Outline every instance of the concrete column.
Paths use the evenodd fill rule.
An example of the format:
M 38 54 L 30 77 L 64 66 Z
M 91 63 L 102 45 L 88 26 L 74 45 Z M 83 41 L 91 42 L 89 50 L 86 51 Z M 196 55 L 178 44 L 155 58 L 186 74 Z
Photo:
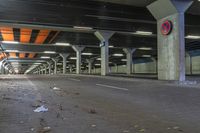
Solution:
M 131 58 L 133 58 L 133 54 L 136 50 L 137 49 L 125 48 L 123 50 L 126 54 L 127 62 L 126 60 L 127 68 L 127 73 L 129 76 L 132 72 L 133 59 Z
M 118 73 L 118 65 L 117 64 L 113 64 L 115 65 L 115 73 Z
M 77 57 L 76 62 L 76 73 L 79 74 L 81 73 L 81 53 L 84 49 L 85 48 L 81 46 L 77 46 L 76 45 L 72 46 L 72 47 L 76 53 L 76 59 Z
M 58 60 L 56 59 L 52 59 L 54 63 L 54 74 L 57 74 L 57 64 Z
M 187 52 L 186 53 L 186 57 L 188 57 L 189 67 L 189 74 L 193 75 L 192 74 L 192 59 L 191 55 Z
M 157 1 L 148 6 L 147 7 L 152 14 L 157 20 L 158 32 L 157 31 L 158 41 L 158 79 L 163 80 L 173 80 L 184 81 L 185 79 L 185 32 L 184 15 L 185 11 L 189 8 L 192 3 L 192 0 L 183 1 L 179 0 L 157 0 Z
M 88 59 L 86 60 L 88 64 L 88 73 L 91 74 L 92 72 L 92 65 L 94 61 L 94 59 Z
M 100 46 L 101 48 L 101 74 L 102 76 L 106 76 L 109 72 L 109 39 L 113 36 L 114 32 L 108 31 L 98 31 L 94 33 L 96 34 L 95 35 L 101 42 Z
M 63 62 L 63 74 L 66 74 L 66 66 L 67 56 L 68 58 L 69 54 L 60 54 L 61 58 L 62 56 Z
M 45 75 L 47 75 L 47 68 L 48 70 L 46 63 L 45 65 Z
M 157 61 L 154 57 L 150 58 L 155 62 L 155 70 L 157 74 L 158 72 L 158 68 L 157 70 L 158 66 L 157 68 L 158 63 L 157 65 Z
M 51 74 L 51 62 L 47 62 L 49 71 L 50 72 L 48 72 L 50 76 Z

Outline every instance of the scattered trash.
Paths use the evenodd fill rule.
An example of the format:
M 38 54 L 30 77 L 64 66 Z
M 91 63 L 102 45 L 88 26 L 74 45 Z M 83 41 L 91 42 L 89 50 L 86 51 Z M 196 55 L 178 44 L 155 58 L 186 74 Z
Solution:
M 80 93 L 78 92 L 76 92 L 75 95 L 80 95 Z
M 140 129 L 139 132 L 145 132 L 145 129 Z
M 93 124 L 92 126 L 91 124 L 91 127 L 95 127 L 97 126 Z
M 90 109 L 89 112 L 91 114 L 96 114 L 97 113 L 95 109 Z
M 123 133 L 129 133 L 129 130 L 124 130 Z
M 176 126 L 172 128 L 174 129 L 175 130 L 176 130 L 180 128 Z
M 38 132 L 40 133 L 47 133 L 51 131 L 51 127 L 45 127 Z
M 35 129 L 33 128 L 31 128 L 31 131 L 35 131 Z
M 20 121 L 20 124 L 24 124 L 24 121 Z
M 134 128 L 138 128 L 139 126 L 138 125 L 134 125 Z
M 56 87 L 54 87 L 53 90 L 62 90 L 60 88 Z
M 169 128 L 168 126 L 167 130 L 171 130 L 170 126 Z
M 36 113 L 43 112 L 47 112 L 48 110 L 48 108 L 45 108 L 43 104 L 42 106 L 35 109 L 34 112 L 38 112 Z
M 76 108 L 79 108 L 79 106 L 77 105 L 73 106 Z

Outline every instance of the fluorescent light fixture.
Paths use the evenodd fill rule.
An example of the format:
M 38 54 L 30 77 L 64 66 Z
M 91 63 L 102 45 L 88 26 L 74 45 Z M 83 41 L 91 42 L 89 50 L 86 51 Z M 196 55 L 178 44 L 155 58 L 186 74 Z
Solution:
M 18 50 L 7 50 L 5 52 L 15 53 L 20 51 Z
M 141 50 L 152 50 L 152 48 L 144 47 L 142 47 L 137 49 Z
M 101 64 L 95 64 L 95 66 L 101 66 Z
M 62 63 L 57 63 L 57 65 L 62 65 Z
M 113 45 L 109 45 L 109 48 L 114 48 L 114 46 Z
M 56 52 L 54 51 L 44 51 L 44 53 L 49 54 L 56 54 Z
M 2 43 L 11 44 L 19 44 L 19 42 L 15 41 L 2 41 Z
M 120 61 L 126 62 L 127 60 L 128 59 L 123 59 Z
M 70 57 L 71 60 L 76 60 L 78 58 L 74 57 Z
M 190 35 L 189 35 L 184 38 L 191 39 L 200 39 L 200 36 Z
M 142 55 L 142 57 L 151 57 L 151 55 Z
M 90 27 L 79 26 L 75 26 L 72 28 L 80 30 L 92 30 L 94 28 Z
M 82 55 L 89 55 L 87 56 L 92 55 L 93 55 L 93 53 L 82 53 Z
M 43 56 L 39 58 L 43 59 L 50 59 L 50 57 L 46 56 Z
M 39 65 L 43 63 L 41 63 L 34 63 L 34 65 Z
M 121 57 L 125 55 L 122 54 L 113 54 L 113 56 Z
M 54 45 L 59 46 L 70 46 L 72 44 L 68 43 L 59 43 L 59 42 Z
M 97 58 L 96 60 L 101 61 L 101 58 Z
M 152 35 L 154 33 L 147 31 L 137 31 L 134 33 L 132 34 L 141 35 Z

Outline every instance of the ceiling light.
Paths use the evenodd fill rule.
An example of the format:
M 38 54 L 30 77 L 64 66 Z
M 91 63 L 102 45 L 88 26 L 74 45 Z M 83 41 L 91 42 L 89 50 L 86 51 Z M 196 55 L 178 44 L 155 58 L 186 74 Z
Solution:
M 142 55 L 142 57 L 151 57 L 151 55 Z
M 101 61 L 101 58 L 97 58 L 96 60 Z
M 82 55 L 93 55 L 93 53 L 82 53 Z
M 43 56 L 39 58 L 43 59 L 49 59 L 51 57 Z
M 54 45 L 59 46 L 70 46 L 72 44 L 68 43 L 57 43 Z
M 125 55 L 122 54 L 113 54 L 113 56 L 121 57 Z
M 120 61 L 122 61 L 126 62 L 127 60 L 128 59 L 123 59 Z
M 19 44 L 19 42 L 15 41 L 2 41 L 2 43 L 11 44 Z
M 147 31 L 137 31 L 134 33 L 132 34 L 141 35 L 152 35 L 154 33 Z
M 70 57 L 71 60 L 76 60 L 78 58 L 74 57 Z
M 13 53 L 11 52 L 16 53 L 20 51 L 18 50 L 5 50 L 5 52 L 8 52 Z
M 54 51 L 44 51 L 44 53 L 49 54 L 56 54 L 56 52 Z
M 152 50 L 152 48 L 144 47 L 142 47 L 137 49 L 141 50 Z
M 80 30 L 92 30 L 94 28 L 90 27 L 79 26 L 75 26 L 72 28 Z
M 101 66 L 101 64 L 95 64 L 95 66 Z
M 114 48 L 114 46 L 113 45 L 109 45 L 109 48 Z
M 190 35 L 189 35 L 184 38 L 191 39 L 200 39 L 200 36 Z

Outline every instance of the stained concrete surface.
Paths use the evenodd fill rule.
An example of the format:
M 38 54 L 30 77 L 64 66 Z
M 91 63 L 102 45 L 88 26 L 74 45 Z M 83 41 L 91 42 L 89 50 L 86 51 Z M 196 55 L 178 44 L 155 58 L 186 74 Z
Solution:
M 40 133 L 42 128 L 47 127 L 51 127 L 51 133 L 138 133 L 142 132 L 149 133 L 200 133 L 200 88 L 199 84 L 192 85 L 178 85 L 174 83 L 149 79 L 133 79 L 122 77 L 121 78 L 113 77 L 83 76 L 68 75 L 64 76 L 19 76 L 1 76 L 0 81 L 0 133 Z M 36 113 L 32 111 L 39 105 L 45 105 L 50 111 L 43 113 Z M 61 90 L 53 90 L 53 87 L 57 87 Z M 198 77 L 195 77 L 195 80 L 200 81 Z

